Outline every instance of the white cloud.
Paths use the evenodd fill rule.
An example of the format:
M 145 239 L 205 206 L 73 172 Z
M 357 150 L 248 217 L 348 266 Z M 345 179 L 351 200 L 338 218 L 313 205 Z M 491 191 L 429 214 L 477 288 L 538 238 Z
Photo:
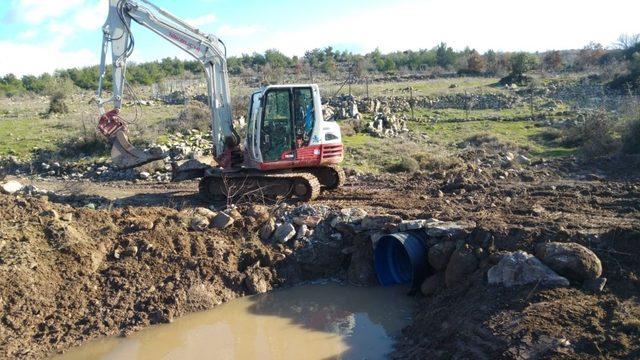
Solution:
M 104 23 L 104 19 L 108 18 L 107 17 L 108 11 L 107 0 L 101 0 L 96 3 L 97 4 L 86 6 L 77 11 L 73 19 L 74 25 L 81 29 L 86 30 L 93 30 L 101 28 Z
M 458 50 L 468 46 L 482 51 L 489 49 L 510 51 L 515 50 L 538 50 L 579 48 L 591 41 L 601 42 L 606 47 L 622 33 L 637 33 L 637 15 L 640 11 L 640 1 L 610 0 L 604 6 L 600 0 L 567 1 L 543 0 L 528 5 L 510 0 L 487 0 L 483 1 L 465 0 L 436 1 L 430 0 L 398 0 L 394 3 L 364 8 L 352 13 L 344 13 L 300 26 L 296 23 L 295 32 L 290 27 L 272 29 L 239 43 L 229 43 L 230 53 L 235 54 L 277 48 L 289 55 L 302 55 L 305 50 L 330 46 L 355 48 L 368 52 L 378 48 L 383 52 L 411 49 L 432 48 L 443 40 Z
M 30 29 L 19 33 L 18 32 L 17 39 L 22 40 L 29 40 L 34 38 L 39 34 L 38 30 L 34 29 Z
M 257 26 L 233 26 L 224 24 L 218 30 L 218 36 L 223 37 L 244 37 L 248 36 L 253 35 L 261 31 L 261 28 Z
M 97 63 L 98 55 L 95 51 L 73 45 L 74 35 L 79 34 L 83 31 L 100 29 L 108 11 L 108 0 L 66 0 L 62 1 L 42 0 L 14 0 L 12 19 L 30 27 L 21 32 L 13 39 L 0 40 L 0 51 L 3 55 L 0 59 L 0 74 L 9 73 L 14 73 L 18 75 L 31 74 L 39 74 L 65 68 L 91 65 Z
M 71 24 L 66 23 L 62 22 L 50 22 L 47 26 L 48 31 L 56 35 L 60 35 L 60 36 L 64 37 L 68 36 L 72 34 L 76 31 L 76 27 Z
M 203 26 L 208 25 L 215 22 L 218 18 L 213 14 L 206 14 L 201 16 L 194 18 L 186 20 L 187 23 L 195 27 L 199 27 Z
M 51 44 L 46 46 L 26 44 L 20 44 L 8 41 L 0 41 L 0 53 L 5 54 L 17 54 L 14 56 L 0 56 L 0 68 L 3 73 L 13 73 L 19 76 L 27 74 L 39 74 L 59 69 L 84 66 L 96 63 L 97 56 L 94 51 L 82 49 L 71 51 L 65 51 L 60 48 L 58 44 Z
M 47 20 L 59 17 L 66 14 L 70 11 L 84 5 L 85 0 L 66 0 L 62 1 L 48 0 L 13 0 L 13 9 L 14 18 L 25 22 L 28 24 L 35 25 L 40 24 Z

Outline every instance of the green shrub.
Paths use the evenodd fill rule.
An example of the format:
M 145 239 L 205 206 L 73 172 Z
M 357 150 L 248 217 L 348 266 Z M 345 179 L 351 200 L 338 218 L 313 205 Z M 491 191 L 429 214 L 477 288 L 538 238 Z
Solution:
M 587 115 L 582 123 L 574 127 L 568 128 L 561 144 L 566 147 L 579 147 L 582 155 L 589 157 L 593 157 L 609 155 L 619 149 L 620 142 L 614 136 L 614 121 L 604 112 L 598 112 Z
M 640 154 L 640 119 L 630 122 L 626 128 L 622 138 L 622 148 L 624 153 L 631 154 Z
M 408 172 L 415 172 L 419 170 L 420 166 L 417 160 L 411 157 L 407 156 L 402 156 L 399 161 L 395 163 L 388 167 L 388 171 L 393 173 Z
M 467 138 L 457 146 L 461 147 L 465 147 L 468 145 L 480 148 L 491 149 L 498 151 L 516 151 L 520 149 L 520 148 L 515 142 L 501 139 L 494 135 L 490 133 L 486 132 L 475 134 Z
M 528 71 L 536 68 L 538 61 L 537 57 L 528 53 L 523 52 L 519 52 L 512 55 L 509 60 L 510 75 L 522 75 Z
M 367 123 L 366 121 L 359 119 L 347 119 L 340 122 L 341 132 L 343 136 L 352 136 L 358 133 L 364 133 L 366 129 Z
M 417 162 L 421 170 L 438 171 L 444 170 L 448 170 L 456 167 L 462 163 L 460 159 L 454 156 L 440 155 L 429 153 L 418 153 L 413 155 L 413 157 Z
M 63 91 L 54 91 L 50 96 L 50 102 L 48 112 L 48 114 L 65 114 L 69 112 L 69 109 L 65 101 L 66 97 L 66 93 Z

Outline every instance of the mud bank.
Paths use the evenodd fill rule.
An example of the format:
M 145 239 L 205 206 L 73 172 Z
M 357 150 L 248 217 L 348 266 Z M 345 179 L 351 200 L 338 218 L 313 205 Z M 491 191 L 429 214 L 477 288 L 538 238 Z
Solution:
M 166 323 L 183 314 L 211 308 L 236 297 L 266 291 L 274 287 L 317 276 L 299 269 L 289 261 L 282 245 L 265 245 L 258 239 L 253 218 L 244 217 L 231 228 L 223 230 L 210 229 L 207 233 L 188 230 L 190 215 L 166 208 L 121 208 L 110 210 L 93 210 L 52 203 L 45 198 L 25 198 L 0 195 L 1 220 L 0 263 L 0 306 L 3 310 L 0 331 L 1 358 L 40 358 L 99 336 L 125 334 L 156 323 Z M 327 271 L 329 275 L 342 270 L 338 267 Z
M 183 314 L 212 308 L 231 299 L 319 278 L 362 279 L 362 286 L 372 279 L 368 233 L 359 233 L 357 227 L 323 218 L 315 231 L 324 241 L 312 249 L 294 237 L 286 243 L 259 238 L 266 217 L 272 216 L 278 206 L 266 207 L 266 214 L 241 206 L 232 225 L 224 229 L 191 230 L 195 201 L 176 202 L 176 197 L 153 195 L 153 207 L 137 201 L 131 206 L 105 201 L 101 210 L 86 209 L 83 197 L 0 196 L 0 309 L 0 358 L 40 358 L 65 350 L 100 336 L 125 335 L 153 324 L 169 322 Z M 471 162 L 456 170 L 406 175 L 381 175 L 351 174 L 345 188 L 322 196 L 310 206 L 353 217 L 356 208 L 395 219 L 418 219 L 437 218 L 444 221 L 467 221 L 477 224 L 473 232 L 491 235 L 493 252 L 521 250 L 532 252 L 536 243 L 552 241 L 579 243 L 593 250 L 603 262 L 603 276 L 609 280 L 602 293 L 594 294 L 582 290 L 577 283 L 565 288 L 549 289 L 535 285 L 509 289 L 486 285 L 489 260 L 462 282 L 421 299 L 413 324 L 404 331 L 395 354 L 398 358 L 450 357 L 497 358 L 532 357 L 581 358 L 609 356 L 635 358 L 640 350 L 640 308 L 639 273 L 640 189 L 637 178 L 606 178 L 590 169 L 577 171 L 569 163 L 555 163 L 536 165 L 515 171 L 480 168 Z

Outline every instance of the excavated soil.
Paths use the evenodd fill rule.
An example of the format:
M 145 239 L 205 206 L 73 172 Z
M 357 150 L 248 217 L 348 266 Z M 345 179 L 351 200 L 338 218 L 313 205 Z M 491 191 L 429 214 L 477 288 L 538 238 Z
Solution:
M 567 160 L 536 165 L 513 172 L 480 170 L 471 163 L 453 170 L 406 175 L 350 175 L 347 186 L 335 192 L 323 194 L 315 203 L 337 208 L 360 207 L 371 213 L 399 215 L 406 219 L 435 217 L 441 220 L 471 220 L 494 237 L 496 250 L 533 250 L 534 243 L 542 241 L 575 241 L 590 248 L 602 259 L 607 285 L 601 294 L 590 294 L 574 284 L 571 288 L 546 289 L 536 286 L 508 289 L 486 285 L 486 266 L 480 269 L 463 284 L 427 298 L 421 297 L 412 325 L 404 330 L 394 356 L 398 358 L 640 358 L 640 183 L 635 176 L 608 173 Z M 264 245 L 257 237 L 258 224 L 246 215 L 229 229 L 200 232 L 188 231 L 186 209 L 201 204 L 190 183 L 175 185 L 130 185 L 126 183 L 79 185 L 66 195 L 48 199 L 0 195 L 0 309 L 0 357 L 41 358 L 99 336 L 128 333 L 154 323 L 166 322 L 188 312 L 206 309 L 233 298 L 252 293 L 247 283 L 259 275 L 271 288 L 300 280 L 289 260 L 282 260 L 282 246 Z M 68 204 L 95 198 L 118 198 L 114 206 L 99 211 L 73 207 Z M 36 186 L 64 191 L 60 182 L 33 180 Z M 71 212 L 71 221 L 60 220 Z
M 205 233 L 189 231 L 184 224 L 187 215 L 168 208 L 157 207 L 122 208 L 96 211 L 83 208 L 78 209 L 35 198 L 22 199 L 1 195 L 0 231 L 3 237 L 0 243 L 0 305 L 3 309 L 0 330 L 0 358 L 39 358 L 98 336 L 125 333 L 156 323 L 168 322 L 185 313 L 209 308 L 236 297 L 251 293 L 245 285 L 245 279 L 250 276 L 256 262 L 266 273 L 261 274 L 268 283 L 278 283 L 274 269 L 274 251 L 239 230 L 252 228 L 250 222 L 224 232 L 212 230 Z M 70 221 L 60 220 L 67 215 L 73 216 Z

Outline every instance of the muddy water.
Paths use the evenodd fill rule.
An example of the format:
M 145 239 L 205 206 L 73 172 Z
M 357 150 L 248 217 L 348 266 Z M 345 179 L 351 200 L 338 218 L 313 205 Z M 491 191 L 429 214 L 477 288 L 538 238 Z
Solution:
M 406 294 L 406 288 L 359 288 L 329 283 L 321 285 L 308 285 L 235 300 L 209 311 L 188 315 L 166 325 L 155 326 L 135 334 L 128 338 L 107 338 L 88 343 L 59 357 L 66 360 L 85 359 L 276 359 L 381 359 L 392 350 L 393 339 L 410 320 L 413 302 Z

